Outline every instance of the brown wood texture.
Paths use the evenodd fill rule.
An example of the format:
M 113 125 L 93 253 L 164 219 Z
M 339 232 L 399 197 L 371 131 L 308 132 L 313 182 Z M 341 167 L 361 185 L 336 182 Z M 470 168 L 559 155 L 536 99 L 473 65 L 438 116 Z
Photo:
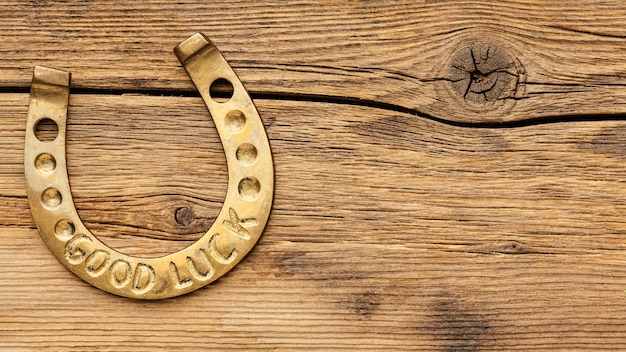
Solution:
M 7 1 L 0 12 L 1 51 L 0 73 L 3 83 L 9 86 L 28 86 L 34 64 L 53 66 L 73 70 L 75 87 L 130 89 L 194 89 L 172 53 L 172 48 L 194 31 L 205 31 L 226 55 L 250 90 L 256 93 L 321 95 L 389 104 L 448 120 L 478 122 L 507 121 L 558 115 L 624 113 L 626 99 L 623 54 L 626 49 L 626 8 L 621 1 L 398 1 L 254 2 L 173 2 L 155 0 L 131 3 L 116 1 L 101 2 Z M 467 102 L 462 72 L 472 67 L 466 46 L 475 48 L 475 59 L 480 61 L 480 51 L 491 47 L 494 60 L 483 73 L 515 63 L 508 71 L 520 76 L 519 84 L 500 99 L 492 99 L 490 109 Z M 482 97 L 470 95 L 470 101 Z
M 0 351 L 86 350 L 433 350 L 437 351 L 620 350 L 626 346 L 626 125 L 626 9 L 621 1 L 565 1 L 287 2 L 106 2 L 4 1 L 0 15 Z M 272 146 L 276 174 L 275 199 L 269 223 L 258 244 L 237 267 L 213 284 L 183 297 L 153 302 L 119 298 L 92 287 L 69 272 L 49 252 L 37 232 L 29 210 L 23 171 L 23 148 L 29 86 L 34 64 L 72 70 L 74 89 L 70 98 L 67 153 L 70 182 L 79 214 L 89 228 L 108 245 L 131 255 L 156 256 L 182 249 L 204 234 L 218 213 L 226 191 L 226 162 L 207 110 L 171 51 L 176 44 L 199 29 L 211 37 L 253 94 Z

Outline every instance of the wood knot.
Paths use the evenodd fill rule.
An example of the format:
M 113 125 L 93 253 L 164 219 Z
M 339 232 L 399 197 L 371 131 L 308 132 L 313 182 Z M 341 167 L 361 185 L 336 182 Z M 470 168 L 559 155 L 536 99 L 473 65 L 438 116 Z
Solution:
M 498 103 L 503 103 L 508 100 L 513 102 L 512 98 L 520 95 L 520 85 L 524 78 L 522 65 L 517 59 L 508 54 L 504 49 L 491 43 L 474 42 L 460 47 L 453 53 L 448 74 L 448 79 L 451 84 L 454 94 L 461 97 L 463 101 L 475 108 L 486 108 Z
M 190 207 L 180 207 L 175 210 L 175 219 L 177 223 L 183 226 L 187 226 L 191 224 L 196 218 L 195 214 L 192 208 Z

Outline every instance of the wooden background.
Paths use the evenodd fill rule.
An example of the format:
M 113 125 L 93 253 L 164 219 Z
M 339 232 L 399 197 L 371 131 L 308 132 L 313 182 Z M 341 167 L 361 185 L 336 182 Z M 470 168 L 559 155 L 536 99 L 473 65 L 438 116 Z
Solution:
M 166 1 L 32 1 L 3 1 L 0 5 L 0 350 L 7 351 L 76 350 L 84 351 L 229 350 L 433 350 L 437 351 L 626 350 L 626 80 L 626 8 L 622 1 L 289 1 L 170 2 Z M 105 243 L 130 255 L 160 256 L 184 248 L 202 235 L 219 211 L 226 189 L 226 165 L 219 139 L 201 99 L 171 49 L 196 31 L 203 31 L 216 43 L 251 93 L 266 126 L 276 167 L 275 201 L 268 226 L 256 247 L 235 269 L 215 283 L 186 296 L 153 302 L 120 298 L 91 287 L 66 270 L 45 247 L 30 216 L 23 173 L 23 147 L 30 81 L 35 64 L 73 71 L 68 124 L 68 168 L 75 202 L 82 220 Z

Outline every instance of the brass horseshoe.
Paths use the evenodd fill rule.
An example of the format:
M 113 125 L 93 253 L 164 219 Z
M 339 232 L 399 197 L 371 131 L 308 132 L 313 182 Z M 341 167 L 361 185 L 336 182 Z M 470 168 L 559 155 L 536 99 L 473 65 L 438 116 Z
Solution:
M 219 278 L 236 265 L 251 249 L 259 238 L 268 220 L 272 204 L 274 177 L 271 151 L 264 127 L 256 109 L 246 90 L 228 63 L 209 39 L 198 32 L 178 45 L 174 51 L 202 96 L 214 122 L 225 151 L 229 178 L 227 192 L 223 206 L 215 222 L 199 240 L 183 250 L 158 258 L 139 258 L 126 255 L 105 245 L 84 226 L 75 208 L 70 189 L 66 165 L 66 123 L 69 95 L 70 73 L 43 67 L 36 67 L 33 75 L 26 132 L 24 161 L 29 203 L 37 227 L 44 241 L 59 261 L 80 278 L 101 289 L 120 296 L 144 299 L 158 299 L 172 297 L 191 292 Z M 53 141 L 39 141 L 35 133 L 38 123 L 55 123 L 59 131 Z M 233 86 L 232 96 L 226 102 L 211 96 L 211 85 L 225 80 Z

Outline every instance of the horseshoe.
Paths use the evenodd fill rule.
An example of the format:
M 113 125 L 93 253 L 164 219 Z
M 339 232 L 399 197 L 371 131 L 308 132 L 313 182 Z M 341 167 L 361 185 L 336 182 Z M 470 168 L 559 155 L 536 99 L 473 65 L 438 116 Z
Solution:
M 173 297 L 193 291 L 219 278 L 235 266 L 251 249 L 259 238 L 269 218 L 273 197 L 274 177 L 271 151 L 264 127 L 256 109 L 246 90 L 230 66 L 212 42 L 200 32 L 177 45 L 174 51 L 199 91 L 213 119 L 225 152 L 229 178 L 227 192 L 221 211 L 209 230 L 195 243 L 177 252 L 158 258 L 139 258 L 127 255 L 105 245 L 85 227 L 78 215 L 71 194 L 66 165 L 66 123 L 69 95 L 70 73 L 43 67 L 36 67 L 33 75 L 26 131 L 24 161 L 29 203 L 39 233 L 50 250 L 61 263 L 80 278 L 100 289 L 121 296 L 143 299 L 159 299 Z M 232 95 L 227 101 L 211 95 L 213 85 L 226 82 L 233 86 Z M 53 141 L 39 140 L 36 132 L 39 124 L 56 125 L 57 134 Z

